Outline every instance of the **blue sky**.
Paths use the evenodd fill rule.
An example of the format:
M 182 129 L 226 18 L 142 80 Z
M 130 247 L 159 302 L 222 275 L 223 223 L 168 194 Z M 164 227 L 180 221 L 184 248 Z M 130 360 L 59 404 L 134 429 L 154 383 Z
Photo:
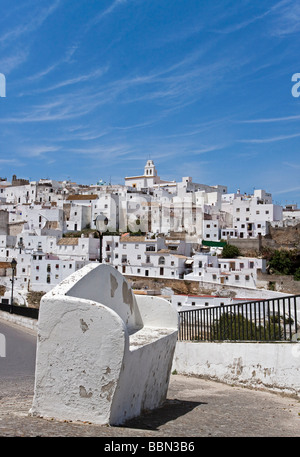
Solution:
M 262 188 L 272 193 L 275 204 L 300 203 L 299 155 L 300 135 L 300 99 L 292 96 L 292 75 L 300 71 L 300 3 L 289 0 L 274 1 L 180 0 L 0 0 L 0 72 L 6 76 L 6 97 L 0 98 L 0 176 L 11 179 L 12 174 L 27 179 L 49 178 L 59 180 L 69 179 L 84 184 L 91 184 L 101 180 L 123 184 L 125 176 L 140 175 L 148 158 L 153 159 L 162 179 L 181 180 L 181 176 L 192 176 L 194 182 L 227 185 L 229 191 L 253 192 L 254 188 Z

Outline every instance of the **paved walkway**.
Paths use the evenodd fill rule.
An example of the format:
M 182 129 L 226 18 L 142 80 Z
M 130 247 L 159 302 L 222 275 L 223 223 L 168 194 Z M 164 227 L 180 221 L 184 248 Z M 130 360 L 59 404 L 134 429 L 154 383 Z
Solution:
M 197 378 L 172 374 L 166 404 L 162 407 L 139 418 L 132 420 L 122 427 L 100 426 L 84 423 L 61 422 L 28 416 L 32 401 L 34 380 L 32 376 L 16 379 L 5 379 L 1 385 L 0 404 L 0 436 L 5 437 L 119 437 L 146 437 L 150 438 L 165 437 L 300 437 L 300 401 L 276 394 L 236 387 Z
M 98 426 L 86 423 L 62 422 L 33 417 L 28 414 L 31 407 L 34 388 L 34 374 L 29 370 L 25 371 L 20 369 L 20 373 L 13 376 L 1 377 L 0 392 L 0 437 L 86 437 L 123 438 L 144 437 L 149 439 L 160 438 L 187 437 L 191 438 L 202 437 L 300 437 L 300 400 L 273 393 L 232 386 L 199 378 L 172 374 L 171 376 L 166 404 L 158 409 L 128 422 L 126 425 L 118 427 L 108 426 Z

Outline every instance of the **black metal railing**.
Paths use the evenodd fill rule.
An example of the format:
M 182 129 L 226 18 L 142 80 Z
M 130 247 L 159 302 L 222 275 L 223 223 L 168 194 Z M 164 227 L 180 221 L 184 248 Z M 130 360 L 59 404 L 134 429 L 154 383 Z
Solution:
M 264 300 L 250 301 L 234 304 L 199 308 L 186 311 L 179 311 L 179 341 L 220 341 L 224 340 L 245 341 L 292 341 L 293 336 L 300 330 L 300 324 L 297 319 L 297 305 L 298 307 L 298 315 L 300 315 L 300 295 L 296 295 Z
M 0 311 L 4 311 L 10 313 L 34 319 L 38 319 L 39 310 L 40 309 L 23 306 L 15 305 L 15 303 L 11 309 L 11 304 L 0 303 Z

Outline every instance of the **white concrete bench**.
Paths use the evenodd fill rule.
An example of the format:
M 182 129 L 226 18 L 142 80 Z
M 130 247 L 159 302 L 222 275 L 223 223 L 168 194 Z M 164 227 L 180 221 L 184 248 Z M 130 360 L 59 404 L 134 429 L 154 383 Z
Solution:
M 34 398 L 30 414 L 61 420 L 86 421 L 98 424 L 120 424 L 130 418 L 140 415 L 143 410 L 152 409 L 160 406 L 166 397 L 172 363 L 177 337 L 178 324 L 177 313 L 168 301 L 157 297 L 145 296 L 135 296 L 130 286 L 121 274 L 111 266 L 91 263 L 70 276 L 42 298 L 39 316 Z

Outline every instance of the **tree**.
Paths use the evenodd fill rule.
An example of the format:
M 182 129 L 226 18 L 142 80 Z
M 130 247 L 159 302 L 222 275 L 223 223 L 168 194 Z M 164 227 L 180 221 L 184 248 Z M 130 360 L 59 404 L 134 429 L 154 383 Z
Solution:
M 228 244 L 226 244 L 223 249 L 222 254 L 222 258 L 235 258 L 239 256 L 240 256 L 240 252 L 238 248 L 236 246 Z
M 275 250 L 270 260 L 269 261 L 269 266 L 275 273 L 279 274 L 288 275 L 292 273 L 292 269 L 293 265 L 290 254 L 288 251 L 279 250 Z
M 298 267 L 295 272 L 294 275 L 294 280 L 299 281 L 300 281 L 300 267 Z
M 213 323 L 210 328 L 211 340 L 241 340 L 264 341 L 280 341 L 282 337 L 282 329 L 280 326 L 280 318 L 276 320 L 276 316 L 270 316 L 264 326 L 262 325 L 255 325 L 255 323 L 249 319 L 239 314 L 225 312 L 217 319 Z

